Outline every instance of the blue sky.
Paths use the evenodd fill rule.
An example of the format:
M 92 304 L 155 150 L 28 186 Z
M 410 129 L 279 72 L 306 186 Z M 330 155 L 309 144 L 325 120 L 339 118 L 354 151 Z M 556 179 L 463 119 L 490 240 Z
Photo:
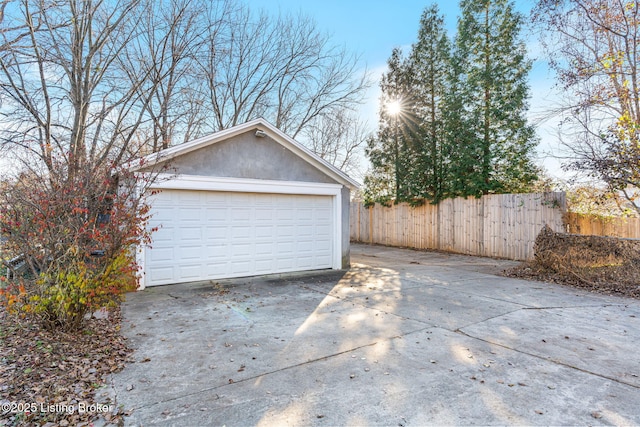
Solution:
M 386 61 L 394 47 L 402 47 L 405 53 L 416 38 L 420 16 L 423 10 L 435 2 L 428 0 L 399 0 L 395 1 L 375 0 L 364 1 L 358 0 L 334 0 L 312 1 L 290 0 L 246 0 L 253 10 L 262 9 L 274 14 L 301 13 L 313 17 L 317 23 L 319 28 L 331 35 L 334 43 L 346 46 L 350 50 L 361 55 L 363 65 L 370 71 L 376 82 L 360 112 L 363 119 L 367 120 L 372 130 L 376 127 L 379 91 L 377 82 L 386 68 Z M 554 176 L 563 177 L 558 161 L 548 155 L 550 151 L 557 151 L 556 121 L 550 120 L 538 124 L 540 118 L 554 101 L 556 97 L 553 90 L 553 74 L 540 54 L 537 36 L 531 34 L 527 27 L 523 31 L 523 38 L 527 41 L 530 59 L 534 61 L 530 77 L 531 96 L 530 103 L 530 120 L 537 124 L 537 131 L 541 141 L 538 150 L 538 161 Z M 445 24 L 452 37 L 455 33 L 457 19 L 459 15 L 459 3 L 455 0 L 437 0 L 441 14 L 445 15 Z M 527 16 L 533 3 L 531 0 L 515 0 L 516 8 Z
M 334 0 L 312 1 L 288 0 L 247 0 L 250 5 L 261 8 L 273 13 L 301 12 L 314 18 L 321 28 L 331 34 L 336 43 L 343 43 L 353 50 L 362 53 L 370 68 L 385 62 L 394 47 L 409 45 L 414 41 L 417 33 L 420 16 L 425 7 L 431 4 L 429 1 L 399 0 L 395 2 L 378 0 L 363 1 L 353 0 Z M 457 1 L 438 1 L 441 12 L 447 16 L 447 28 L 451 31 L 455 31 L 456 19 L 459 10 Z

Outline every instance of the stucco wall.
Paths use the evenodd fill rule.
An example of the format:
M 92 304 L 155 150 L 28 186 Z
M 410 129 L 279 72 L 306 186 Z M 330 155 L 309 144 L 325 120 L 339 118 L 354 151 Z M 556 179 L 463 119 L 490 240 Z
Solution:
M 341 203 L 342 207 L 342 245 L 341 243 L 342 251 L 342 268 L 346 269 L 350 268 L 350 189 L 344 186 L 343 187 L 341 193 L 342 199 Z
M 225 141 L 218 142 L 209 146 L 183 155 L 173 160 L 171 166 L 177 169 L 178 173 L 195 175 L 225 177 L 311 182 L 334 183 L 332 179 L 284 147 L 268 137 L 259 138 L 254 135 L 255 131 L 244 133 Z

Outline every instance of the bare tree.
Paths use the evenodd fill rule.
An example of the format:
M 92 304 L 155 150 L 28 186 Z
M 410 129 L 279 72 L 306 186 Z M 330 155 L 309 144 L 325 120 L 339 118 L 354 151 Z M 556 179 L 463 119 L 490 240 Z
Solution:
M 570 169 L 583 172 L 606 183 L 611 191 L 620 192 L 640 211 L 640 204 L 637 199 L 640 195 L 640 76 L 638 67 L 640 59 L 640 6 L 637 2 L 622 0 L 539 0 L 535 10 L 535 18 L 545 31 L 545 42 L 549 52 L 552 67 L 556 70 L 559 83 L 566 96 L 562 128 L 565 134 L 564 145 L 569 151 L 571 159 L 565 166 Z
M 262 116 L 274 123 L 278 128 L 295 138 L 304 128 L 318 116 L 337 109 L 352 107 L 361 101 L 369 84 L 367 75 L 358 71 L 358 57 L 350 54 L 346 50 L 331 44 L 328 36 L 320 32 L 312 20 L 302 16 L 272 18 L 263 13 L 255 17 L 246 7 L 240 7 L 227 16 L 223 21 L 217 21 L 207 26 L 209 32 L 206 38 L 205 47 L 199 60 L 200 71 L 207 86 L 205 101 L 210 103 L 211 121 L 209 125 L 212 131 L 222 129 Z
M 354 113 L 344 109 L 340 109 L 332 114 L 323 114 L 317 117 L 305 127 L 302 136 L 302 141 L 315 153 L 344 172 L 353 175 L 363 175 L 360 169 L 369 132 L 365 123 L 361 122 Z
M 163 2 L 148 2 L 144 7 L 138 23 L 139 35 L 128 44 L 124 54 L 119 57 L 124 74 L 136 76 L 136 70 L 145 70 L 147 74 L 147 81 L 137 89 L 141 98 L 150 93 L 150 100 L 145 106 L 145 112 L 150 122 L 146 127 L 151 134 L 152 143 L 150 150 L 154 152 L 189 140 L 203 132 L 203 123 L 207 113 L 202 90 L 203 86 L 196 69 L 197 60 L 202 51 L 205 37 L 209 33 L 215 33 L 221 26 L 220 22 L 231 10 L 231 3 L 225 0 L 215 1 L 168 0 Z
M 139 148 L 154 151 L 259 117 L 264 117 L 295 138 L 319 117 L 353 107 L 362 100 L 369 83 L 367 74 L 358 68 L 358 57 L 331 43 L 311 19 L 301 16 L 272 18 L 264 13 L 257 15 L 229 0 L 205 1 L 168 0 L 160 2 L 142 0 L 46 2 L 39 0 L 20 0 L 19 7 L 12 8 L 14 16 L 3 15 L 0 64 L 0 97 L 4 102 L 2 112 L 11 118 L 1 133 L 3 146 L 22 147 L 42 160 L 50 172 L 54 172 L 52 154 L 63 156 L 72 174 L 88 165 L 96 166 L 108 161 L 120 162 L 137 153 Z
M 4 99 L 3 110 L 11 119 L 2 131 L 2 143 L 21 147 L 44 163 L 54 182 L 64 174 L 70 179 L 83 170 L 97 170 L 109 163 L 120 164 L 144 119 L 144 107 L 149 101 L 149 96 L 141 96 L 138 90 L 147 79 L 148 74 L 144 69 L 129 77 L 125 85 L 116 61 L 126 45 L 137 36 L 136 28 L 130 17 L 139 14 L 140 1 L 96 2 L 75 0 L 64 4 L 49 5 L 45 2 L 23 0 L 18 11 L 22 16 L 11 17 L 12 22 L 25 22 L 15 31 L 27 31 L 29 35 L 0 55 L 1 91 Z
M 0 34 L 2 37 L 0 40 L 0 52 L 10 49 L 14 44 L 19 42 L 23 38 L 28 36 L 29 32 L 25 30 L 25 26 L 21 24 L 17 24 L 13 22 L 9 23 L 5 20 L 5 12 L 6 8 L 13 0 L 0 0 Z

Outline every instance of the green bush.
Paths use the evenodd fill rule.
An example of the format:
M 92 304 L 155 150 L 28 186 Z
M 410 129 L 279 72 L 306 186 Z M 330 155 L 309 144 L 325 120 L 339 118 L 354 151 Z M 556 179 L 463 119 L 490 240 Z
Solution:
M 125 293 L 135 289 L 137 284 L 134 265 L 131 255 L 124 251 L 112 259 L 98 265 L 82 257 L 76 250 L 65 261 L 41 273 L 34 286 L 25 285 L 19 282 L 5 281 L 8 285 L 0 294 L 11 311 L 15 313 L 34 317 L 47 329 L 73 330 L 81 327 L 86 314 L 96 311 L 104 307 L 112 307 L 121 301 Z

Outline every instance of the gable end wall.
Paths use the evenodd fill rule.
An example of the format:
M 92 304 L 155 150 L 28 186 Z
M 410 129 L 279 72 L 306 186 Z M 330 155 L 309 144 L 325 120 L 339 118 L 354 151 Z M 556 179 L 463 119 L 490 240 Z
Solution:
M 336 182 L 289 150 L 268 137 L 259 138 L 251 131 L 177 157 L 171 163 L 171 167 L 176 169 L 176 173 L 190 175 L 225 177 L 310 182 L 332 183 Z

